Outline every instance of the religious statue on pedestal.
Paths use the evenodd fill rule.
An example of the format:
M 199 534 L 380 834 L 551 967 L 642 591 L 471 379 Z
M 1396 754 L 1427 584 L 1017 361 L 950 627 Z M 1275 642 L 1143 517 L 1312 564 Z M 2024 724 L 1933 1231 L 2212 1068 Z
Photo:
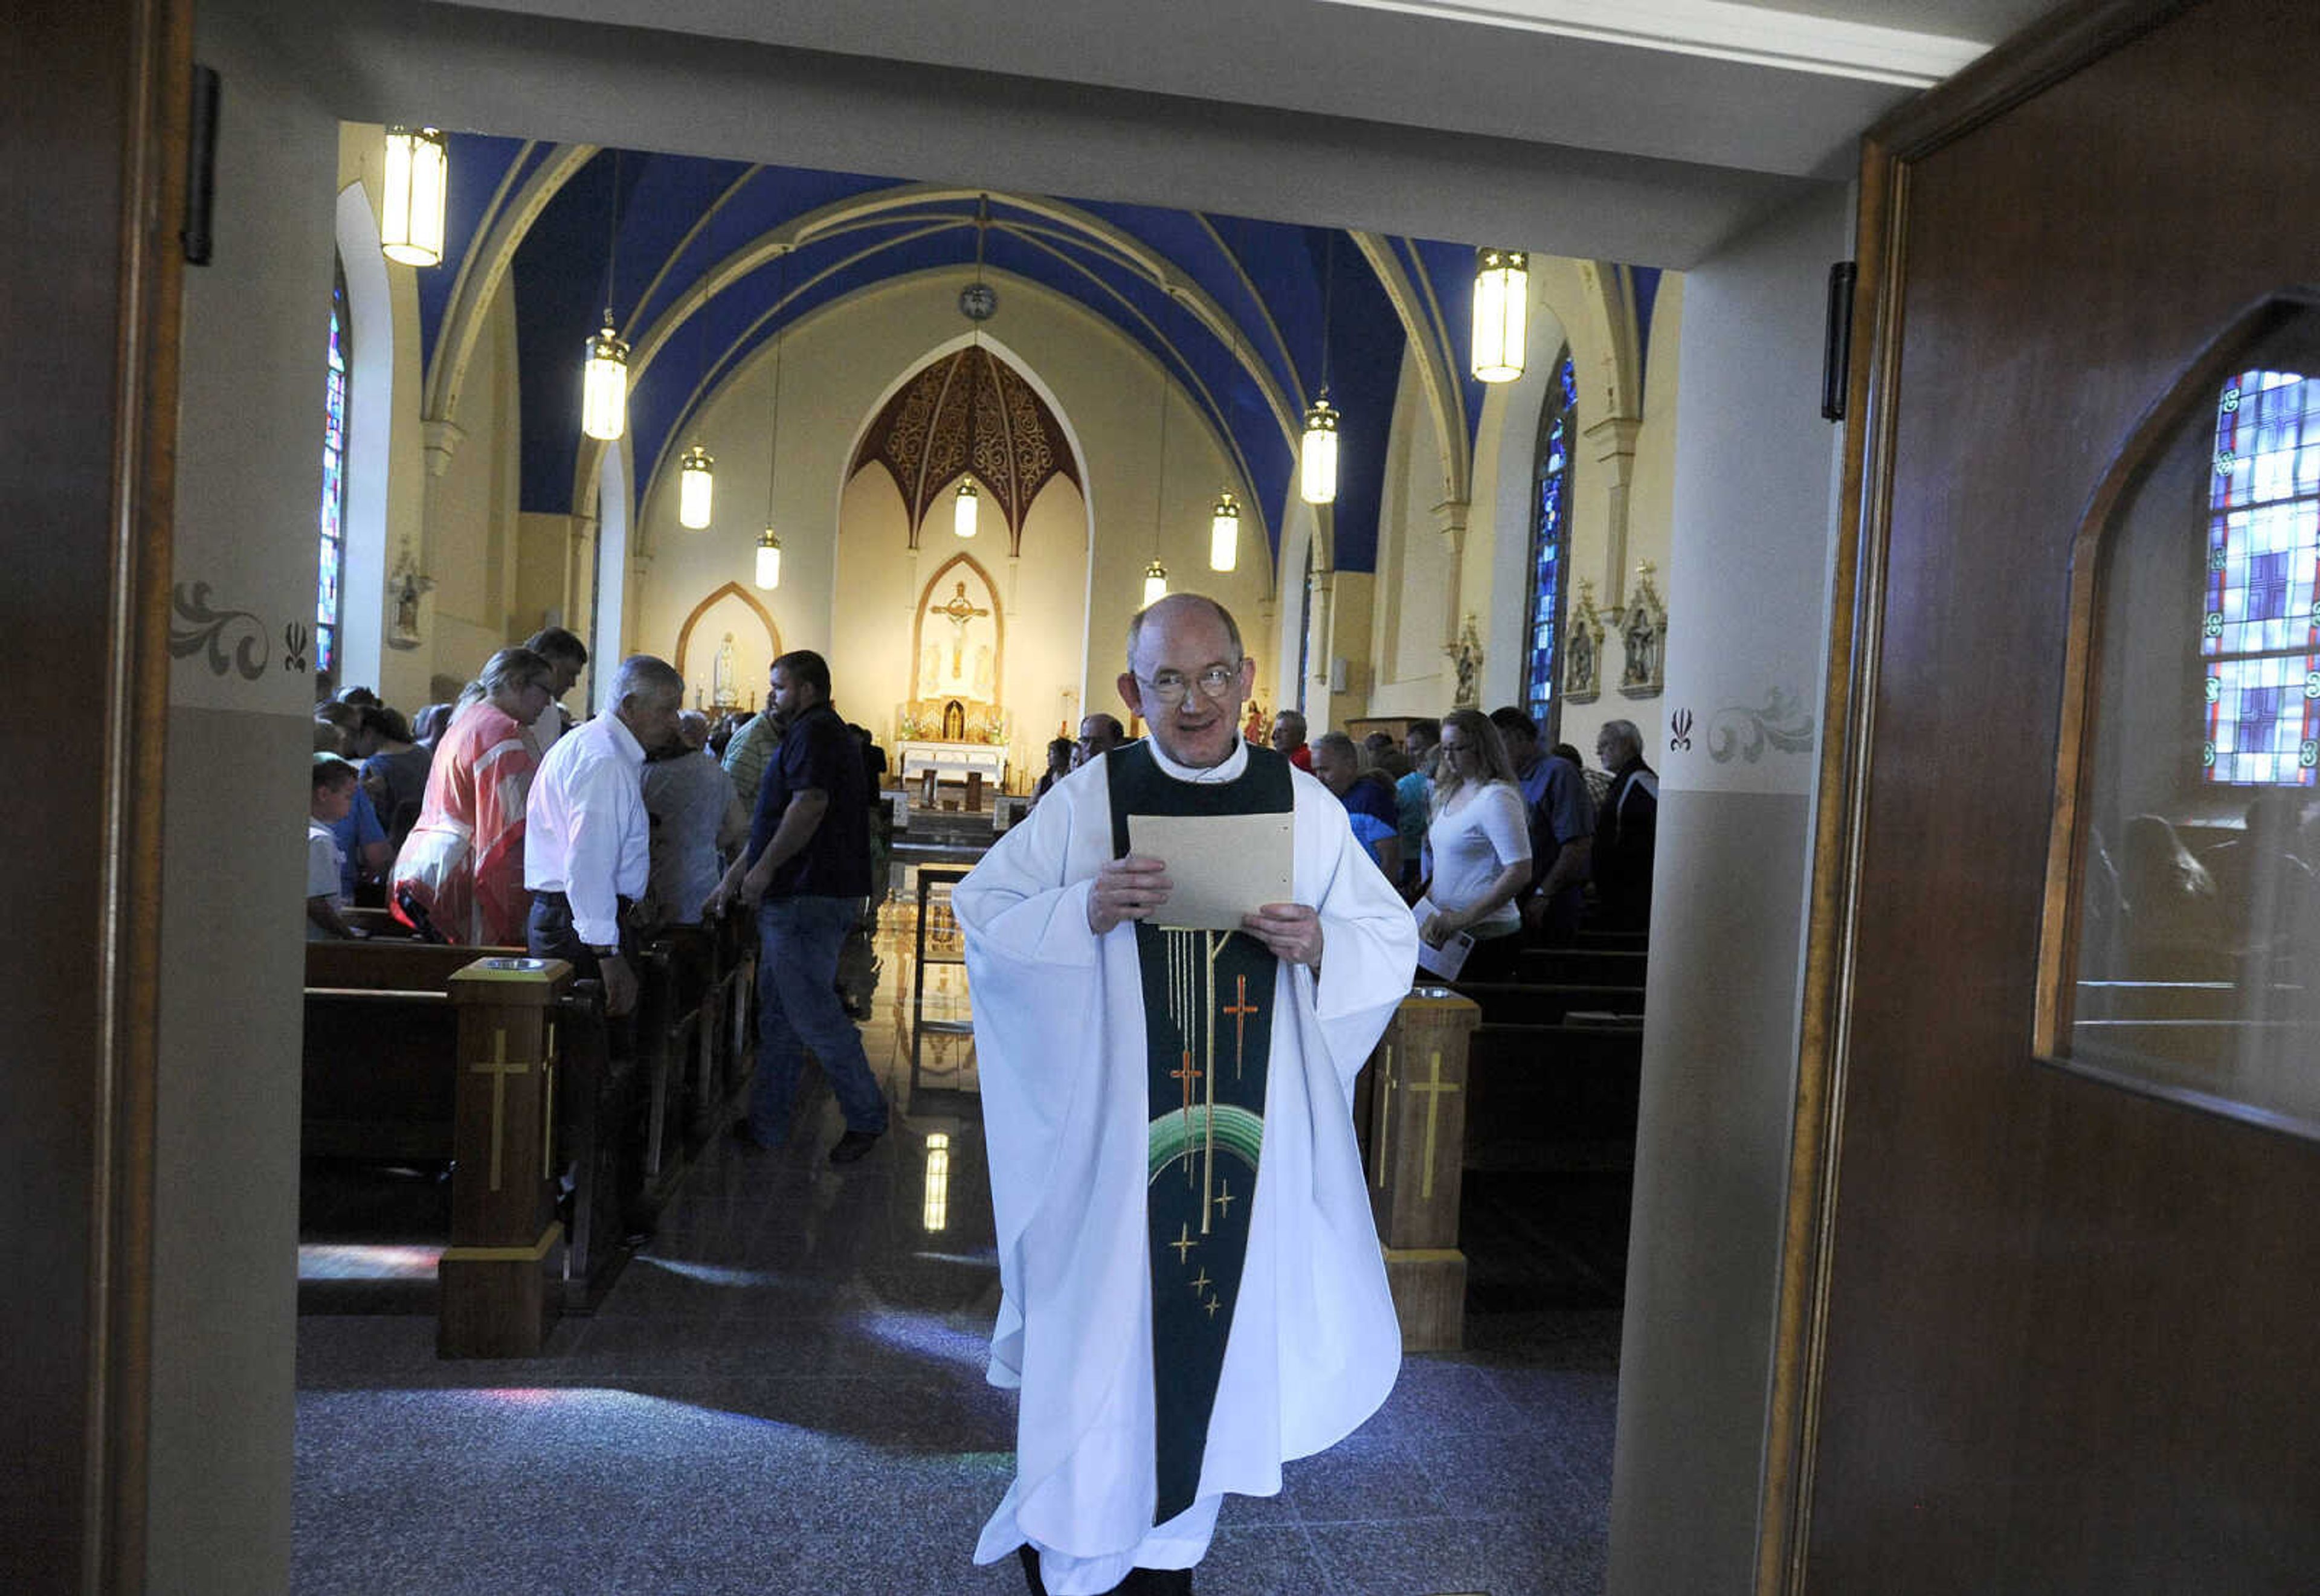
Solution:
M 1455 683 L 1453 707 L 1475 707 L 1478 703 L 1479 675 L 1483 655 L 1474 615 L 1469 612 L 1465 617 L 1457 640 L 1444 650 L 1453 666 Z
M 719 710 L 729 710 L 739 704 L 739 679 L 734 635 L 730 630 L 723 635 L 712 664 L 712 705 Z

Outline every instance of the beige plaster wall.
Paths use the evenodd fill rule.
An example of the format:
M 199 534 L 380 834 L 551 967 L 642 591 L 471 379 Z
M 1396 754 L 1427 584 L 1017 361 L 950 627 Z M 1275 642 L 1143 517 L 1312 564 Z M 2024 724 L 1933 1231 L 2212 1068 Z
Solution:
M 764 600 L 786 646 L 819 648 L 831 657 L 837 695 L 850 716 L 890 739 L 894 705 L 905 695 L 916 600 L 954 547 L 967 547 L 1007 600 L 1003 695 L 1012 718 L 1012 760 L 1037 771 L 1041 745 L 1083 706 L 1119 712 L 1113 683 L 1127 621 L 1139 604 L 1144 567 L 1154 554 L 1155 485 L 1161 456 L 1159 368 L 1141 349 L 1076 304 L 1023 280 L 991 273 L 1001 306 L 983 334 L 1045 394 L 1077 451 L 1087 494 L 1052 482 L 1030 508 L 1019 558 L 1010 558 L 1002 522 L 985 504 L 985 531 L 961 546 L 939 512 L 929 517 L 918 552 L 910 550 L 899 498 L 883 470 L 846 477 L 856 441 L 886 398 L 926 362 L 969 335 L 956 308 L 956 272 L 900 278 L 812 314 L 785 334 L 782 343 L 780 433 L 772 500 L 784 553 L 781 587 Z M 756 539 L 765 519 L 775 358 L 762 350 L 718 389 L 643 490 L 625 650 L 674 654 L 685 617 L 727 582 L 751 583 Z M 1262 612 L 1272 573 L 1254 529 L 1245 531 L 1239 568 L 1221 576 L 1207 571 L 1209 508 L 1223 485 L 1249 497 L 1195 408 L 1171 385 L 1157 549 L 1174 585 L 1214 592 L 1246 621 Z M 714 525 L 698 533 L 677 527 L 674 454 L 698 437 L 718 461 Z M 707 683 L 705 655 L 686 670 Z

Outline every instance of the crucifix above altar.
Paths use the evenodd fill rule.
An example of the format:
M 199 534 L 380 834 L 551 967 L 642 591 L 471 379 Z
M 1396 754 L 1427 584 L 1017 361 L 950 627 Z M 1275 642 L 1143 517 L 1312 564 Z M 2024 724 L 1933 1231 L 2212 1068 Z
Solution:
M 979 563 L 962 554 L 944 562 L 921 591 L 912 620 L 911 696 L 898 707 L 895 742 L 904 777 L 918 770 L 938 770 L 941 779 L 958 780 L 977 773 L 996 787 L 1002 781 L 1012 732 L 1011 717 L 1000 702 L 1003 676 L 1003 621 L 999 596 Z

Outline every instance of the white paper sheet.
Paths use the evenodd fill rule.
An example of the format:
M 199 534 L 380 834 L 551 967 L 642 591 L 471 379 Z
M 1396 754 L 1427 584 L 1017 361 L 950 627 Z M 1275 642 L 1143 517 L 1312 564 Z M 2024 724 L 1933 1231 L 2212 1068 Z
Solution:
M 1238 929 L 1243 917 L 1264 904 L 1291 902 L 1293 887 L 1292 814 L 1287 812 L 1213 816 L 1128 815 L 1129 852 L 1165 861 L 1172 884 L 1169 899 L 1150 919 L 1155 925 L 1183 929 Z
M 1468 932 L 1453 931 L 1438 948 L 1426 940 L 1424 930 L 1428 919 L 1441 911 L 1429 898 L 1422 896 L 1412 907 L 1413 918 L 1420 932 L 1418 957 L 1420 968 L 1445 980 L 1456 979 L 1474 944 L 1474 939 Z

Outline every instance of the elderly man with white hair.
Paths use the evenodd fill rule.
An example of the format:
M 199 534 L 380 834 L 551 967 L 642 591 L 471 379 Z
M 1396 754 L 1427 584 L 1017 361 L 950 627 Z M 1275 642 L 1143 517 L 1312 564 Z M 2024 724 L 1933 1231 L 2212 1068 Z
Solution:
M 675 738 L 684 684 L 674 668 L 657 657 L 639 654 L 621 661 L 609 689 L 610 710 L 556 740 L 533 779 L 526 809 L 525 883 L 533 894 L 526 940 L 534 954 L 566 959 L 582 977 L 603 979 L 609 1013 L 624 1015 L 635 1005 L 639 985 L 626 953 L 627 911 L 649 884 L 649 828 L 640 782 L 647 751 L 668 745 Z
M 1598 812 L 1591 863 L 1603 927 L 1610 930 L 1647 931 L 1651 903 L 1659 783 L 1656 774 L 1645 761 L 1642 733 L 1633 721 L 1617 719 L 1603 723 L 1595 746 L 1598 760 L 1612 775 L 1611 786 Z

